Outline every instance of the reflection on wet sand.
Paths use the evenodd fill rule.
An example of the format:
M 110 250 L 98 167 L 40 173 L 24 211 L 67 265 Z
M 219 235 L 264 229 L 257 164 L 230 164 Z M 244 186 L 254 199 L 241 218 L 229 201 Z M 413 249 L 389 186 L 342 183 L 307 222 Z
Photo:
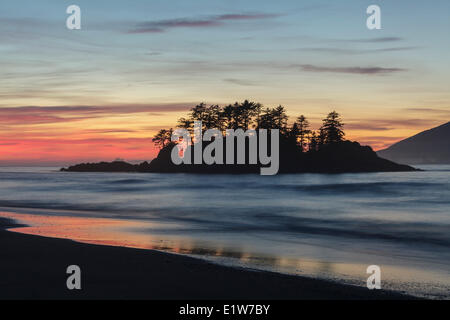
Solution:
M 11 231 L 27 234 L 58 238 L 69 239 L 80 242 L 93 244 L 119 246 L 163 251 L 180 254 L 208 257 L 227 258 L 241 261 L 243 265 L 250 264 L 270 267 L 296 273 L 304 268 L 320 270 L 320 272 L 331 272 L 331 263 L 306 261 L 304 260 L 245 251 L 241 246 L 228 246 L 218 243 L 214 243 L 170 235 L 170 239 L 162 235 L 153 235 L 138 231 L 156 228 L 155 222 L 147 221 L 135 221 L 119 219 L 92 218 L 63 216 L 33 215 L 0 212 L 0 216 L 12 219 L 26 226 L 12 229 Z
M 359 262 L 337 262 L 318 260 L 302 254 L 301 247 L 293 254 L 288 255 L 283 252 L 262 253 L 247 245 L 245 241 L 228 243 L 220 240 L 201 240 L 174 232 L 167 234 L 156 231 L 163 229 L 176 230 L 178 226 L 172 223 L 167 225 L 146 220 L 134 220 L 60 216 L 20 214 L 7 212 L 0 212 L 0 217 L 10 218 L 26 226 L 11 229 L 11 231 L 27 234 L 58 238 L 69 239 L 84 243 L 156 250 L 205 258 L 210 261 L 226 265 L 295 274 L 335 280 L 346 283 L 364 286 L 367 278 L 366 269 L 368 265 Z M 429 294 L 431 286 L 439 296 L 448 291 L 448 283 L 444 281 L 442 273 L 429 272 L 425 273 L 416 268 L 382 265 L 384 288 L 404 291 L 420 295 L 423 291 Z M 316 251 L 324 249 L 316 246 Z
M 169 251 L 174 253 L 195 255 L 216 256 L 246 260 L 253 259 L 251 255 L 242 251 L 237 247 L 230 248 L 222 247 L 213 247 L 202 241 L 198 241 L 194 239 L 178 238 L 172 235 L 170 239 L 162 235 L 153 236 L 147 233 L 136 231 L 156 228 L 155 224 L 148 221 L 135 221 L 119 219 L 88 218 L 80 217 L 33 215 L 0 212 L 0 216 L 12 219 L 26 226 L 12 229 L 11 231 L 27 234 L 44 236 L 48 237 L 69 239 L 85 243 L 129 247 L 165 251 Z M 272 257 L 268 257 L 264 259 L 276 263 L 277 259 Z M 262 257 L 253 257 L 259 259 Z

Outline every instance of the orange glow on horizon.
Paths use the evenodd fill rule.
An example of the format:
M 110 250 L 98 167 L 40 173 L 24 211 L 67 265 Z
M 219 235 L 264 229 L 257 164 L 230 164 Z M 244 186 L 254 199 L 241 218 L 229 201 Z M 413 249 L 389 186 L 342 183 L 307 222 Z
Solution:
M 158 148 L 153 145 L 151 138 L 159 129 L 175 127 L 178 118 L 186 115 L 188 109 L 194 105 L 174 105 L 169 106 L 174 109 L 166 111 L 163 107 L 136 105 L 129 105 L 115 109 L 108 107 L 95 107 L 91 109 L 82 107 L 62 107 L 35 109 L 31 108 L 0 108 L 0 165 L 18 165 L 25 164 L 36 165 L 50 163 L 61 165 L 68 165 L 83 162 L 112 161 L 121 158 L 127 161 L 149 161 L 157 156 Z M 346 139 L 358 141 L 363 145 L 369 145 L 375 150 L 380 150 L 419 132 L 441 124 L 441 120 L 436 121 L 424 118 L 423 121 L 402 119 L 400 114 L 391 114 L 391 120 L 374 120 L 348 119 L 347 115 L 353 113 L 345 108 L 341 114 L 345 124 Z M 310 120 L 312 129 L 317 129 L 326 112 L 311 112 L 312 116 L 308 117 L 308 110 L 301 112 L 287 107 L 291 122 L 303 112 Z M 420 118 L 418 113 L 415 118 Z

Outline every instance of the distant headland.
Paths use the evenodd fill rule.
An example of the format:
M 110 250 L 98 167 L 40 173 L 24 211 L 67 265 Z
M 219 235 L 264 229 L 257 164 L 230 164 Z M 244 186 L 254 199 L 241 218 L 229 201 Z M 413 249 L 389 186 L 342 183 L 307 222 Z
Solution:
M 288 125 L 288 118 L 285 108 L 281 106 L 274 108 L 264 108 L 261 104 L 245 100 L 244 102 L 231 104 L 223 107 L 216 105 L 207 106 L 203 103 L 191 109 L 188 117 L 179 119 L 177 127 L 188 130 L 193 135 L 194 121 L 202 121 L 203 130 L 216 129 L 222 134 L 223 141 L 236 138 L 226 134 L 231 130 L 241 130 L 258 135 L 259 129 L 277 129 L 279 133 L 279 173 L 342 173 L 416 171 L 413 167 L 396 163 L 379 157 L 369 146 L 362 146 L 357 142 L 345 140 L 344 125 L 338 113 L 334 111 L 329 113 L 323 120 L 322 126 L 316 131 L 310 129 L 309 121 L 302 115 L 298 117 L 294 123 Z M 248 155 L 244 164 L 225 165 L 221 164 L 173 164 L 171 157 L 172 149 L 178 146 L 171 140 L 174 129 L 161 129 L 151 140 L 161 149 L 158 156 L 150 162 L 145 162 L 135 165 L 122 161 L 91 163 L 84 163 L 60 169 L 61 171 L 76 172 L 143 172 L 166 173 L 196 173 L 213 174 L 217 173 L 232 174 L 259 173 L 262 164 L 249 164 Z M 249 139 L 245 139 L 242 146 L 247 152 L 250 147 Z M 215 142 L 213 141 L 203 141 L 202 146 L 203 151 L 210 144 Z M 194 149 L 195 143 L 186 148 Z M 222 151 L 225 155 L 227 151 L 224 146 Z M 233 145 L 236 151 L 236 145 L 233 140 Z M 236 157 L 235 151 L 232 157 Z M 195 153 L 189 152 L 190 156 Z
M 394 144 L 388 148 L 377 152 L 379 156 L 393 161 L 410 164 L 450 164 L 450 122 L 448 122 L 439 126 L 422 132 Z

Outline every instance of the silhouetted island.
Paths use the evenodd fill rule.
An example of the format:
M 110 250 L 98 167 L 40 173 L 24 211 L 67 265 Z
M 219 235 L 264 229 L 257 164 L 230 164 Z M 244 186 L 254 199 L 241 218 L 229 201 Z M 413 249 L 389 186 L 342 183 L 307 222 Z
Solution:
M 185 129 L 193 136 L 194 121 L 202 121 L 202 132 L 211 129 L 218 129 L 222 134 L 224 160 L 226 156 L 226 139 L 237 139 L 226 134 L 227 129 L 241 129 L 246 131 L 252 128 L 257 136 L 260 129 L 279 129 L 279 173 L 341 173 L 376 172 L 417 171 L 413 167 L 396 163 L 379 157 L 369 146 L 362 146 L 357 142 L 348 141 L 344 139 L 343 124 L 338 113 L 334 111 L 328 114 L 318 131 L 310 130 L 308 120 L 302 115 L 292 124 L 288 126 L 288 117 L 283 106 L 263 109 L 262 104 L 246 101 L 222 107 L 216 105 L 208 106 L 201 104 L 192 109 L 188 118 L 180 118 L 177 127 Z M 152 141 L 161 148 L 157 157 L 149 163 L 145 162 L 135 165 L 121 161 L 94 163 L 85 163 L 61 169 L 61 171 L 78 172 L 143 172 L 166 173 L 200 173 L 211 174 L 220 173 L 231 174 L 260 173 L 261 164 L 248 164 L 250 139 L 245 139 L 246 164 L 223 165 L 219 164 L 187 164 L 175 165 L 171 158 L 172 149 L 178 146 L 170 140 L 174 129 L 161 129 Z M 216 140 L 202 142 L 202 150 Z M 235 161 L 237 147 L 234 142 L 234 153 Z M 194 145 L 190 145 L 191 151 L 192 160 Z

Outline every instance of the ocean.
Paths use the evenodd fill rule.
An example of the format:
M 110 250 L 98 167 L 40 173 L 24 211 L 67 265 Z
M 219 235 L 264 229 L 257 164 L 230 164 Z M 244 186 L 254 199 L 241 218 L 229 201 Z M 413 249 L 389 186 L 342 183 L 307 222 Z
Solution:
M 427 171 L 394 173 L 326 174 L 294 174 L 271 176 L 249 175 L 221 175 L 118 173 L 82 173 L 60 172 L 55 168 L 0 167 L 0 216 L 11 217 L 29 226 L 15 231 L 71 239 L 84 242 L 108 244 L 152 249 L 188 255 L 235 267 L 278 272 L 326 279 L 359 286 L 366 286 L 367 266 L 376 265 L 381 268 L 382 288 L 394 290 L 429 298 L 450 298 L 450 166 L 420 166 Z

